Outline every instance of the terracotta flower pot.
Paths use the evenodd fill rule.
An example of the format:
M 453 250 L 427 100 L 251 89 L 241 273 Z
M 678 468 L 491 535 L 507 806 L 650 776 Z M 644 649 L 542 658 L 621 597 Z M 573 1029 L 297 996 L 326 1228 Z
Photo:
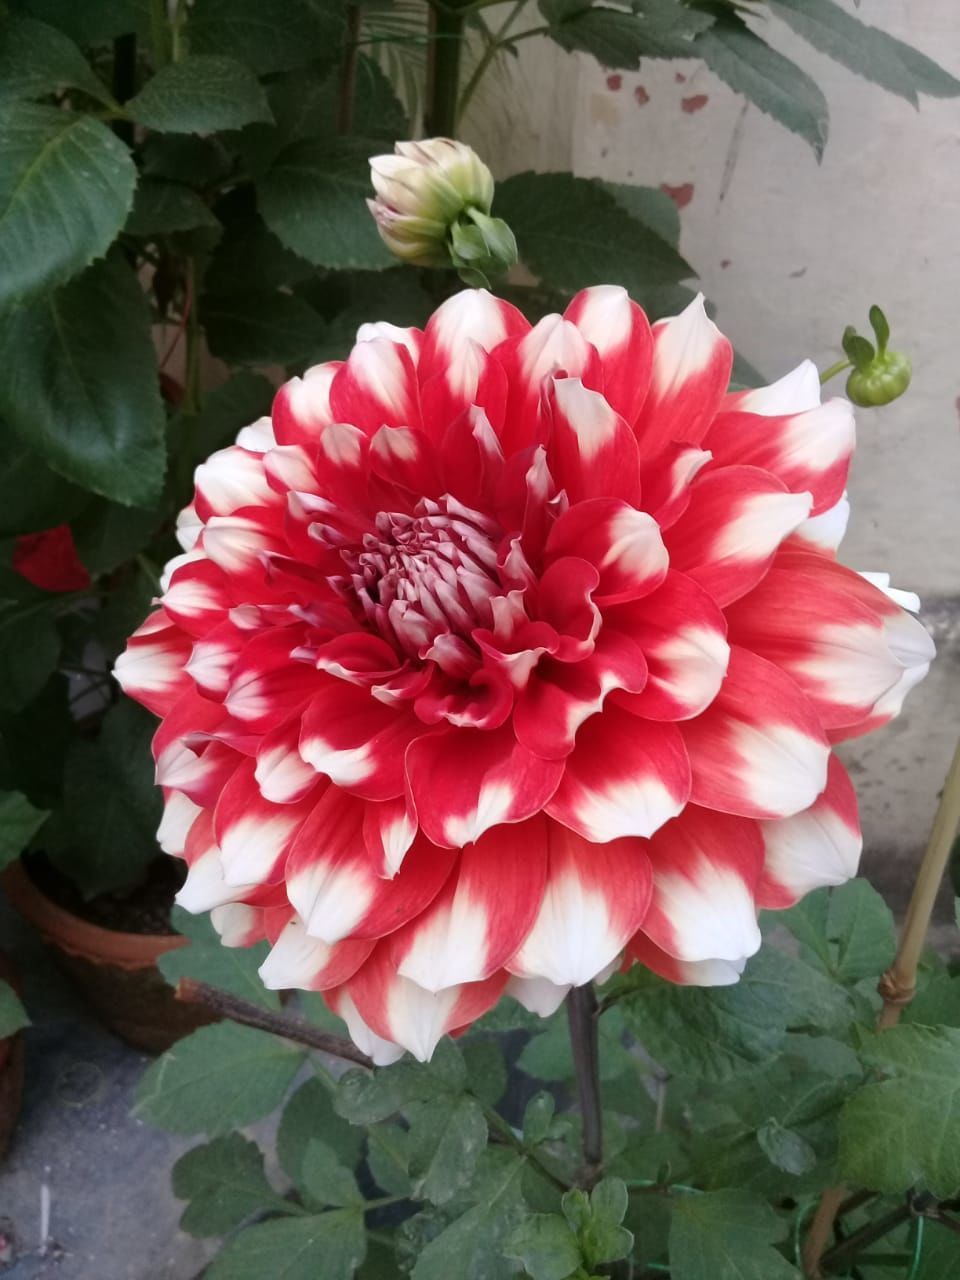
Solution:
M 185 945 L 186 939 L 176 934 L 144 934 L 108 929 L 86 920 L 52 900 L 35 882 L 22 863 L 14 863 L 4 874 L 1 881 L 11 903 L 56 951 L 60 962 L 78 986 L 103 1024 L 127 1043 L 151 1053 L 162 1052 L 184 1036 L 215 1019 L 199 1006 L 178 1001 L 156 966 L 161 954 Z
M 4 1157 L 20 1111 L 24 1074 L 24 1040 L 20 1033 L 0 1040 L 0 1161 Z M 11 966 L 2 953 L 0 953 L 0 980 L 7 981 L 17 989 L 20 989 Z

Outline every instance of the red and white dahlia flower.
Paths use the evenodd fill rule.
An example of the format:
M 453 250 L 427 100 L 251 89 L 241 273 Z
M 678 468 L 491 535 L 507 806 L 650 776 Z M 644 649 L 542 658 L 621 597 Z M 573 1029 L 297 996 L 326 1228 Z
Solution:
M 834 552 L 845 522 L 844 484 L 855 437 L 852 410 L 842 398 L 821 404 L 817 370 L 808 361 L 770 387 L 730 394 L 731 347 L 696 300 L 680 316 L 653 325 L 620 287 L 597 286 L 532 327 L 512 305 L 476 290 L 445 301 L 423 330 L 365 324 L 347 360 L 314 367 L 279 390 L 273 412 L 196 470 L 196 499 L 179 520 L 184 553 L 168 566 L 162 598 L 116 665 L 123 689 L 163 718 L 153 745 L 166 808 L 158 840 L 190 867 L 179 901 L 190 911 L 210 910 L 227 946 L 270 940 L 264 983 L 324 991 L 360 1046 L 384 1063 L 406 1050 L 428 1059 L 441 1035 L 472 1023 L 506 990 L 535 1011 L 550 1013 L 568 990 L 635 959 L 677 983 L 732 983 L 758 945 L 757 907 L 785 907 L 811 889 L 852 877 L 861 851 L 855 794 L 830 745 L 891 719 L 933 656 L 927 632 L 899 606 L 916 601 L 837 563 Z

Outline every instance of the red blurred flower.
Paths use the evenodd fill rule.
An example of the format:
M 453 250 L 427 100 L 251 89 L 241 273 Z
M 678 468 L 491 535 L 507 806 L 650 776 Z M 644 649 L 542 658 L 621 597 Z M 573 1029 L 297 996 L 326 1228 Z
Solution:
M 62 524 L 45 531 L 21 535 L 16 539 L 11 562 L 13 569 L 33 585 L 52 592 L 65 592 L 83 589 L 90 584 L 89 572 L 80 560 L 69 525 Z
M 530 326 L 516 309 L 482 291 L 460 293 L 437 310 L 424 331 L 365 324 L 348 359 L 313 368 L 281 389 L 272 412 L 197 470 L 195 504 L 180 517 L 184 554 L 168 567 L 164 596 L 116 666 L 123 688 L 164 718 L 155 739 L 158 778 L 168 798 L 159 840 L 190 864 L 182 904 L 212 913 L 227 945 L 270 939 L 264 982 L 325 990 L 359 1043 L 384 1062 L 405 1049 L 428 1058 L 440 1035 L 478 1018 L 505 989 L 542 1013 L 627 955 L 678 982 L 730 983 L 759 945 L 757 906 L 785 906 L 816 885 L 840 883 L 855 872 L 860 845 L 854 793 L 829 744 L 889 720 L 933 654 L 926 632 L 881 589 L 835 561 L 855 424 L 847 401 L 821 403 L 816 369 L 808 362 L 769 388 L 728 395 L 732 350 L 696 300 L 682 315 L 652 326 L 620 287 L 585 290 L 565 312 Z

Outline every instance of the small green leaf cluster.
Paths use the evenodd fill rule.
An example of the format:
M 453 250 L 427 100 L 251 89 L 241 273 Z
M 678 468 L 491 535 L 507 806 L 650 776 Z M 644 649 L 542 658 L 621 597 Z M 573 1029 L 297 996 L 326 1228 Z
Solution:
M 870 307 L 869 318 L 875 336 L 876 346 L 856 332 L 853 326 L 846 327 L 842 339 L 843 349 L 853 369 L 847 380 L 846 389 L 849 399 L 861 407 L 875 407 L 887 404 L 903 395 L 909 386 L 912 375 L 912 365 L 909 357 L 902 353 L 888 350 L 890 331 L 886 317 L 878 305 Z
M 877 978 L 894 958 L 895 936 L 891 913 L 867 882 L 858 880 L 764 919 L 767 942 L 736 987 L 708 989 L 678 988 L 636 967 L 601 989 L 600 1049 L 605 1165 L 599 1176 L 583 1175 L 573 1064 L 563 1014 L 537 1020 L 507 998 L 464 1038 L 442 1041 L 430 1065 L 404 1059 L 387 1068 L 344 1070 L 262 1030 L 227 1023 L 199 1030 L 149 1068 L 140 1087 L 138 1113 L 175 1133 L 205 1135 L 173 1168 L 174 1192 L 186 1202 L 181 1226 L 196 1235 L 227 1237 L 210 1274 L 223 1280 L 269 1275 L 281 1255 L 299 1276 L 490 1280 L 591 1280 L 627 1276 L 686 1280 L 801 1280 L 799 1250 L 817 1198 L 839 1182 L 856 1192 L 825 1258 L 828 1275 L 855 1272 L 869 1280 L 896 1280 L 912 1262 L 923 1280 L 951 1280 L 960 1265 L 960 1238 L 942 1225 L 960 1191 L 960 975 L 932 956 L 925 960 L 919 994 L 898 1028 L 876 1033 Z M 276 996 L 257 988 L 258 954 L 218 949 L 210 925 L 181 921 L 192 943 L 163 962 L 168 980 L 190 976 L 276 1011 Z M 278 1110 L 275 1160 L 240 1130 Z M 302 1012 L 328 1030 L 344 1030 L 317 997 L 303 997 Z

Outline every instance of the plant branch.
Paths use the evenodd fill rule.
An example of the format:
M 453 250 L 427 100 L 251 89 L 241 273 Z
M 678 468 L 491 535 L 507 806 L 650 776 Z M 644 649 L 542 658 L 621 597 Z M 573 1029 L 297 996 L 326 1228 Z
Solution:
M 586 1184 L 591 1187 L 601 1175 L 603 1159 L 602 1113 L 599 1072 L 598 1007 L 592 982 L 584 986 L 572 988 L 566 999 L 566 1004 L 572 1053 L 576 1073 L 582 1126 L 583 1177 Z
M 481 1103 L 491 1132 L 491 1139 L 513 1147 L 519 1152 L 547 1178 L 558 1190 L 565 1191 L 570 1190 L 570 1184 L 556 1174 L 533 1152 L 518 1138 L 509 1124 L 494 1108 Z
M 310 1048 L 318 1050 L 366 1068 L 373 1068 L 373 1062 L 347 1039 L 320 1030 L 301 1017 L 272 1011 L 205 983 L 184 977 L 176 986 L 176 998 L 184 1002 L 201 1004 L 213 1012 L 240 1024 L 262 1030 Z
M 459 124 L 482 78 L 502 47 L 502 42 L 512 24 L 525 6 L 527 0 L 515 0 L 515 3 L 498 29 L 492 33 L 486 32 L 486 47 L 462 92 L 457 108 L 457 123 Z
M 845 358 L 831 365 L 819 375 L 819 380 L 822 387 L 824 385 L 834 377 L 851 367 L 851 362 Z
M 894 1230 L 909 1219 L 913 1213 L 908 1205 L 901 1205 L 892 1211 L 859 1229 L 824 1254 L 820 1262 L 821 1269 L 837 1270 L 848 1265 L 865 1249 Z
M 461 51 L 464 19 L 459 5 L 444 5 L 443 9 L 432 9 L 430 16 L 430 34 L 433 39 L 428 67 L 427 106 L 425 125 L 428 135 L 454 137 L 456 133 Z

